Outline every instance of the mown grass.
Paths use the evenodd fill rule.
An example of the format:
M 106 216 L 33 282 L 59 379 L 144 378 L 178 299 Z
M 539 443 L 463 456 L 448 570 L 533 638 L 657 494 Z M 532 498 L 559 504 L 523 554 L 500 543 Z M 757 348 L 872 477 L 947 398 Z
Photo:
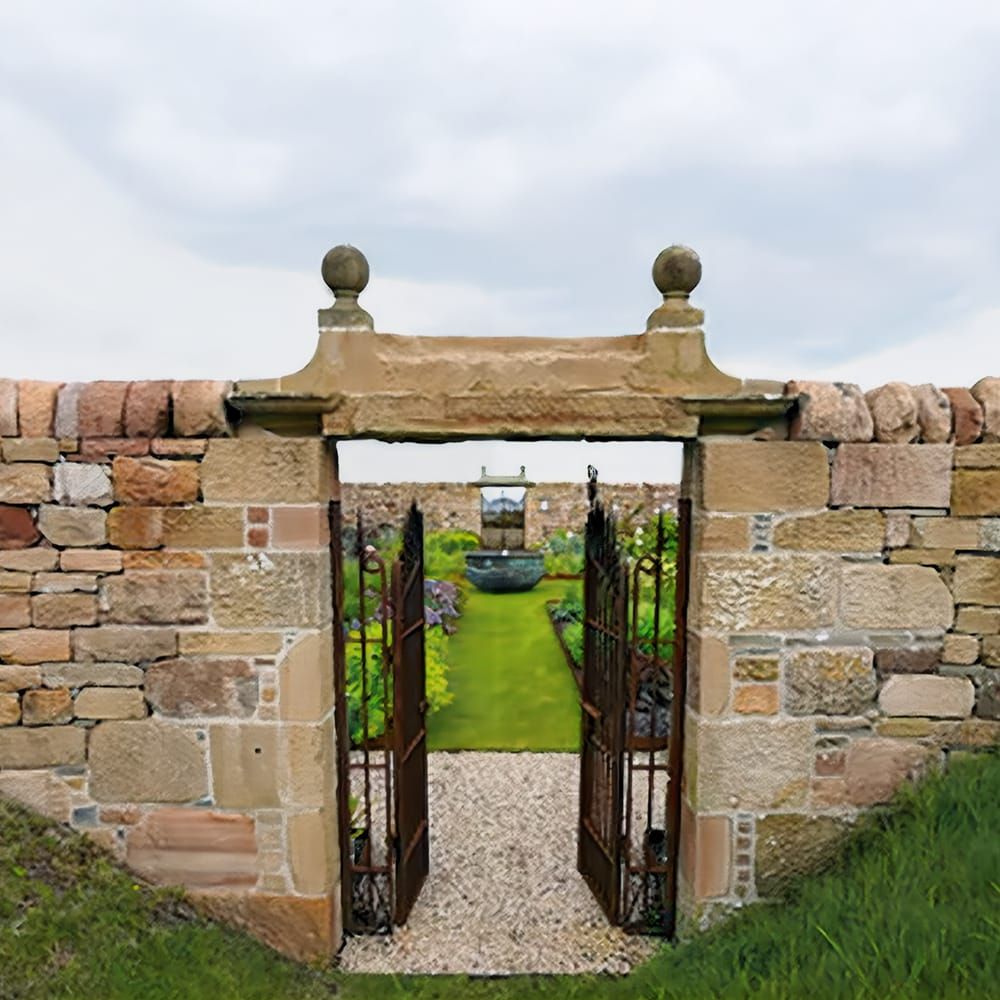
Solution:
M 784 905 L 751 908 L 688 944 L 668 946 L 630 977 L 519 977 L 497 980 L 439 977 L 349 976 L 286 962 L 243 936 L 197 920 L 175 894 L 141 887 L 78 836 L 0 802 L 0 999 L 83 997 L 113 1000 L 184 998 L 220 1000 L 312 1000 L 333 995 L 361 1000 L 401 997 L 444 1000 L 501 1000 L 505 998 L 754 998 L 758 1000 L 846 1000 L 850 998 L 989 1000 L 1000 995 L 1000 756 L 955 760 L 947 775 L 930 777 L 918 790 L 905 790 L 890 812 L 867 817 L 831 873 L 803 882 Z

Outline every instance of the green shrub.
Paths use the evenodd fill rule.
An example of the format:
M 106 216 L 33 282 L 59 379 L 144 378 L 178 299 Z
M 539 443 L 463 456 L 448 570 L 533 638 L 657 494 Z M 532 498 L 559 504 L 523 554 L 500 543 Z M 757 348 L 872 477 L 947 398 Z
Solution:
M 439 580 L 460 581 L 464 579 L 465 569 L 465 552 L 481 548 L 478 535 L 465 531 L 455 530 L 433 532 L 426 534 L 424 541 L 425 576 Z
M 548 537 L 542 547 L 544 558 L 545 573 L 549 575 L 581 575 L 584 568 L 584 535 L 566 530 L 559 530 Z

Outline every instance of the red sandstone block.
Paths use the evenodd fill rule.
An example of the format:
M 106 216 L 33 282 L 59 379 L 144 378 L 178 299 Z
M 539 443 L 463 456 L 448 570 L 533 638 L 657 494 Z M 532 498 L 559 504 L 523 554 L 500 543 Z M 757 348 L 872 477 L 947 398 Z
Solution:
M 198 500 L 199 484 L 198 463 L 190 461 L 173 461 L 150 458 L 117 457 L 113 464 L 114 497 L 124 503 L 164 506 L 181 503 L 192 503 Z
M 155 549 L 163 545 L 163 535 L 162 512 L 160 508 L 152 507 L 129 506 L 114 508 L 109 514 L 107 523 L 110 543 L 120 549 Z
M 124 432 L 124 411 L 126 394 L 129 386 L 128 382 L 99 381 L 86 384 L 81 392 L 78 405 L 79 435 L 83 437 L 100 437 L 121 438 Z
M 0 505 L 0 549 L 22 549 L 34 545 L 39 539 L 40 535 L 30 512 L 27 508 L 9 505 Z
M 0 382 L 0 436 L 18 436 L 18 419 L 17 404 L 18 386 L 16 381 L 3 378 Z
M 199 457 L 205 454 L 207 446 L 207 438 L 182 438 L 178 439 L 164 438 L 157 438 L 151 441 L 151 453 L 158 457 Z
M 220 381 L 192 381 L 175 381 L 172 386 L 173 412 L 173 426 L 174 434 L 181 437 L 201 437 L 224 436 L 229 430 L 224 405 L 233 383 Z
M 960 446 L 971 444 L 977 441 L 982 433 L 984 417 L 982 407 L 967 388 L 962 387 L 942 388 L 943 393 L 949 398 L 952 407 L 954 443 Z
M 60 383 L 36 381 L 21 381 L 18 386 L 19 427 L 21 436 L 42 438 L 51 437 L 53 433 L 54 418 L 57 394 L 60 388 Z
M 91 438 L 81 441 L 79 451 L 75 454 L 68 456 L 71 461 L 77 461 L 102 464 L 111 462 L 115 457 L 120 456 L 140 457 L 148 454 L 150 443 L 148 438 Z
M 170 383 L 166 381 L 142 381 L 129 383 L 125 399 L 124 424 L 125 436 L 135 438 L 155 438 L 168 434 L 170 403 Z

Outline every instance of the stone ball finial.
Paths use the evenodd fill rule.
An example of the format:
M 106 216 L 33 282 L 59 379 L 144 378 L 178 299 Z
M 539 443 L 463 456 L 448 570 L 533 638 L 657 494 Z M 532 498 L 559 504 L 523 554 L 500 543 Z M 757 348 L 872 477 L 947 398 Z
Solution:
M 667 298 L 687 298 L 701 280 L 702 268 L 699 256 L 693 249 L 682 245 L 673 245 L 661 251 L 653 262 L 652 273 L 654 282 L 658 290 Z
M 368 261 L 363 253 L 351 244 L 334 246 L 325 255 L 322 262 L 321 271 L 323 279 L 336 297 L 345 293 L 357 297 L 367 286 L 370 274 Z

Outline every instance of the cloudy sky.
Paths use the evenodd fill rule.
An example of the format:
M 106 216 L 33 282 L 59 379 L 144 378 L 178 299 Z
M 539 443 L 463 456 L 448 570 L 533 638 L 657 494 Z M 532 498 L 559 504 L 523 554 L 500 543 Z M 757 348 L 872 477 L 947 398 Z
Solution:
M 662 246 L 683 241 L 701 253 L 705 278 L 693 298 L 706 309 L 709 352 L 721 368 L 740 376 L 845 378 L 869 387 L 891 379 L 962 386 L 1000 370 L 1000 6 L 994 0 L 825 2 L 714 0 L 432 2 L 129 0 L 5 0 L 0 6 L 0 331 L 4 376 L 54 379 L 272 376 L 297 369 L 313 353 L 316 309 L 330 301 L 317 267 L 328 246 L 351 241 L 370 257 L 373 281 L 362 299 L 381 331 L 436 334 L 595 336 L 638 332 L 657 300 L 648 268 Z M 344 451 L 349 479 L 474 478 L 483 461 L 500 471 L 524 463 L 537 479 L 580 478 L 589 460 L 609 479 L 675 478 L 677 447 L 460 445 L 435 450 L 358 444 Z

